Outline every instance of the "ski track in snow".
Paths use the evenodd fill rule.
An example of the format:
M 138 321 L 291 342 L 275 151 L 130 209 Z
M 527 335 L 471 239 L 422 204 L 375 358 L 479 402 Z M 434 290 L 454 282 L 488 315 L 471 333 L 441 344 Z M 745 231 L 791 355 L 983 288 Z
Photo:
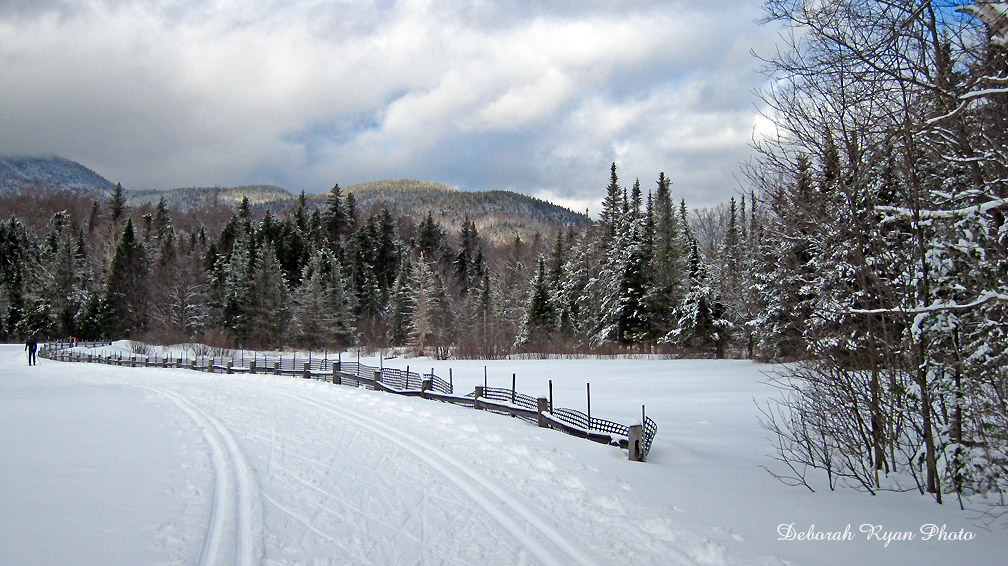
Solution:
M 40 361 L 38 368 L 25 368 L 22 345 L 0 347 L 0 390 L 11 430 L 0 430 L 0 444 L 26 465 L 0 467 L 0 495 L 11 510 L 0 543 L 0 563 L 35 565 L 65 563 L 275 566 L 438 564 L 447 566 L 665 564 L 721 565 L 987 563 L 1003 563 L 1004 538 L 982 531 L 968 544 L 880 544 L 860 538 L 839 547 L 774 541 L 778 522 L 830 527 L 865 520 L 903 530 L 927 522 L 976 531 L 956 510 L 940 508 L 901 494 L 869 499 L 849 491 L 823 496 L 792 490 L 757 472 L 766 439 L 751 431 L 757 419 L 751 398 L 763 391 L 755 368 L 731 362 L 502 364 L 499 372 L 578 373 L 578 379 L 597 379 L 619 388 L 630 386 L 651 396 L 668 426 L 651 464 L 627 464 L 617 451 L 500 416 L 361 389 L 266 376 L 206 374 L 179 369 L 117 367 Z M 63 528 L 62 560 L 53 560 L 45 547 Z M 85 448 L 112 456 L 94 459 L 81 457 Z M 152 436 L 138 443 L 131 430 Z
M 482 479 L 473 470 L 445 452 L 436 448 L 403 430 L 394 428 L 345 406 L 336 406 L 301 394 L 282 393 L 287 397 L 315 407 L 337 417 L 367 427 L 368 431 L 404 449 L 454 485 L 469 497 L 517 540 L 541 563 L 558 566 L 577 564 L 584 566 L 595 566 L 594 562 L 534 512 L 509 496 L 494 483 Z M 549 548 L 536 538 L 546 538 L 554 548 Z M 529 531 L 537 532 L 541 537 L 530 536 Z
M 200 429 L 211 450 L 215 479 L 214 495 L 211 507 L 211 516 L 198 563 L 202 566 L 221 565 L 232 562 L 237 566 L 250 566 L 259 563 L 262 553 L 262 538 L 261 497 L 252 471 L 244 455 L 230 431 L 216 419 L 194 405 L 178 394 L 159 387 L 137 386 L 167 397 L 189 416 Z M 230 532 L 234 535 L 233 547 L 224 540 Z M 227 550 L 233 551 L 233 561 L 227 560 Z

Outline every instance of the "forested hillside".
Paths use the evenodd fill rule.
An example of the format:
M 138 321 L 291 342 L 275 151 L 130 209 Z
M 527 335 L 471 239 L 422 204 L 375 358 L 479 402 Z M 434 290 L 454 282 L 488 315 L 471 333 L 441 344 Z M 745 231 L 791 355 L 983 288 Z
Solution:
M 504 244 L 486 240 L 473 220 L 463 217 L 456 236 L 430 213 L 418 222 L 374 204 L 364 215 L 352 195 L 334 186 L 322 207 L 311 207 L 303 195 L 286 215 L 275 215 L 269 207 L 257 210 L 246 197 L 236 212 L 218 203 L 199 210 L 170 205 L 163 198 L 154 205 L 129 206 L 119 186 L 110 200 L 87 202 L 79 195 L 67 192 L 64 199 L 43 201 L 30 194 L 7 198 L 3 207 L 15 213 L 3 226 L 3 263 L 2 330 L 7 338 L 37 332 L 49 336 L 134 337 L 163 342 L 198 340 L 220 344 L 254 346 L 411 346 L 419 355 L 496 357 L 516 352 L 551 352 L 633 348 L 725 355 L 740 327 L 719 301 L 739 279 L 737 264 L 722 265 L 724 253 L 744 256 L 754 218 L 730 205 L 728 231 L 735 235 L 723 244 L 697 244 L 684 203 L 673 203 L 663 174 L 646 203 L 639 181 L 629 191 L 620 185 L 614 163 L 602 221 L 581 227 L 557 223 L 525 240 L 517 235 Z M 713 263 L 699 255 L 700 248 L 717 248 Z M 718 229 L 708 237 L 721 238 L 728 232 Z
M 458 234 L 466 218 L 471 220 L 486 238 L 496 243 L 506 243 L 517 237 L 529 239 L 537 232 L 546 233 L 558 225 L 583 225 L 587 223 L 587 216 L 545 201 L 510 191 L 460 191 L 440 183 L 407 179 L 379 181 L 352 185 L 343 190 L 349 209 L 365 214 L 386 207 L 396 216 L 410 217 L 414 222 L 421 222 L 429 212 L 450 234 Z M 299 198 L 280 186 L 256 186 L 230 187 L 195 187 L 164 190 L 126 191 L 126 201 L 129 206 L 154 205 L 163 198 L 168 207 L 186 211 L 218 207 L 237 207 L 246 197 L 253 211 L 261 212 L 268 209 L 275 215 L 285 215 L 300 206 Z M 303 203 L 307 211 L 327 207 L 328 194 L 305 194 Z
M 218 206 L 235 207 L 246 197 L 252 206 L 282 205 L 294 200 L 294 196 L 281 187 L 266 185 L 253 185 L 249 186 L 225 187 L 194 187 L 165 190 L 126 191 L 126 201 L 129 206 L 154 205 L 163 198 L 168 207 L 186 211 Z
M 59 157 L 0 156 L 0 194 L 12 194 L 23 190 L 44 191 L 72 190 L 85 192 L 97 197 L 103 197 L 110 193 L 114 185 L 103 177 L 79 163 Z

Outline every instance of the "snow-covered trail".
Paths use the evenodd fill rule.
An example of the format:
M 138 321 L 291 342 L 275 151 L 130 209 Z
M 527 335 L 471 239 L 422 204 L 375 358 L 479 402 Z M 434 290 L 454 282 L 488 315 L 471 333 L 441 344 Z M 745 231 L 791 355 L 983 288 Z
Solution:
M 262 554 L 261 501 L 253 474 L 242 451 L 238 446 L 232 434 L 220 422 L 185 399 L 162 387 L 144 386 L 148 390 L 156 392 L 170 399 L 191 418 L 200 429 L 207 444 L 211 450 L 215 481 L 210 523 L 206 532 L 198 564 L 205 565 L 232 563 L 242 566 L 249 566 L 258 562 Z M 234 557 L 233 561 L 222 557 L 226 550 Z
M 756 365 L 738 361 L 501 361 L 490 364 L 491 381 L 519 375 L 519 391 L 546 391 L 546 378 L 553 378 L 558 403 L 574 407 L 589 380 L 599 414 L 625 421 L 638 413 L 642 400 L 659 423 L 659 435 L 647 464 L 628 462 L 623 451 L 532 426 L 523 421 L 446 404 L 290 377 L 209 374 L 183 370 L 42 361 L 27 368 L 22 345 L 0 348 L 0 564 L 195 564 L 528 565 L 697 564 L 1001 563 L 1008 547 L 1004 532 L 981 530 L 956 507 L 936 505 L 923 495 L 886 493 L 873 497 L 850 490 L 810 492 L 775 482 L 760 466 L 773 466 L 770 441 L 758 423 L 756 401 L 771 394 Z M 974 541 L 883 541 L 867 539 L 858 529 L 865 522 L 896 531 L 915 531 L 926 522 L 974 531 Z M 780 524 L 825 531 L 851 528 L 857 537 L 847 542 L 778 541 Z M 454 362 L 456 387 L 461 391 L 483 381 L 483 362 Z
M 5 425 L 13 424 L 18 388 L 87 389 L 96 397 L 112 396 L 114 403 L 86 410 L 73 424 L 83 435 L 104 438 L 117 435 L 131 438 L 134 447 L 101 446 L 109 461 L 79 481 L 99 485 L 112 476 L 131 476 L 142 489 L 107 493 L 101 502 L 80 495 L 90 488 L 60 494 L 63 515 L 79 517 L 91 527 L 75 534 L 79 539 L 100 538 L 101 531 L 121 531 L 131 523 L 139 525 L 124 558 L 95 543 L 89 563 L 118 564 L 159 563 L 198 564 L 484 564 L 605 565 L 632 553 L 641 564 L 696 563 L 696 538 L 688 536 L 677 545 L 666 528 L 649 534 L 625 519 L 622 496 L 636 497 L 631 486 L 607 478 L 563 447 L 590 448 L 603 458 L 624 458 L 618 450 L 535 428 L 521 421 L 452 406 L 299 379 L 262 376 L 205 374 L 182 370 L 116 367 L 41 361 L 29 369 L 15 345 L 0 348 Z M 49 555 L 34 552 L 31 545 L 5 528 L 0 536 L 0 563 L 52 564 Z M 37 511 L 18 505 L 17 497 L 33 490 L 33 481 L 4 469 L 0 497 L 5 509 L 20 508 L 30 517 Z M 24 429 L 47 435 L 51 419 L 67 405 L 59 402 L 50 409 L 18 414 Z M 141 520 L 110 515 L 104 506 L 141 495 L 158 503 L 144 507 Z M 27 530 L 59 547 L 60 527 L 40 517 Z M 3 450 L 30 452 L 33 438 L 3 435 Z M 95 424 L 98 415 L 117 415 L 118 430 Z M 160 453 L 166 461 L 152 468 L 141 464 L 143 459 Z M 193 486 L 191 490 L 165 489 L 165 482 Z M 169 539 L 157 535 L 167 524 L 176 533 Z M 55 447 L 53 458 L 66 457 L 67 445 Z M 29 471 L 43 475 L 52 470 L 44 464 Z M 16 523 L 17 518 L 5 512 L 4 522 Z

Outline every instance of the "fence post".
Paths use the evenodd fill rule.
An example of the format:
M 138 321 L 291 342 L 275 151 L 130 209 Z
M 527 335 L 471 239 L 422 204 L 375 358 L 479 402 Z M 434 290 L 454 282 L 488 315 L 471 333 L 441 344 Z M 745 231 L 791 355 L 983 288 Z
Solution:
M 166 353 L 164 357 L 162 359 L 162 366 L 163 368 L 167 368 L 169 366 L 169 362 L 170 354 Z
M 548 428 L 548 423 L 545 417 L 545 413 L 549 410 L 549 400 L 544 397 L 537 398 L 538 427 L 543 428 Z
M 426 397 L 427 392 L 433 389 L 433 381 L 432 377 L 425 377 L 421 383 L 421 397 Z
M 196 371 L 197 369 L 197 359 L 195 355 L 194 357 L 191 361 L 191 370 Z
M 380 384 L 382 383 L 382 377 L 381 370 L 375 370 L 374 373 L 375 390 L 381 390 Z
M 474 392 L 474 408 L 479 410 L 481 408 L 479 404 L 479 399 L 484 396 L 484 386 L 476 386 Z
M 643 461 L 642 447 L 643 428 L 641 424 L 635 424 L 628 427 L 628 459 L 631 461 Z
M 282 362 L 278 361 L 274 363 L 274 375 L 280 375 L 281 371 L 281 363 Z
M 303 378 L 305 379 L 309 379 L 311 378 L 310 367 L 310 361 L 308 362 L 304 362 L 303 365 Z
M 229 359 L 226 364 L 226 374 L 232 374 L 233 362 L 234 361 Z
M 332 383 L 337 385 L 341 385 L 341 376 L 339 372 L 339 362 L 335 362 L 337 363 L 332 366 Z
M 256 372 L 256 361 L 255 360 L 251 361 L 250 360 L 249 369 L 249 374 L 255 374 Z
M 146 356 L 145 357 L 145 363 L 144 367 L 150 367 L 150 356 L 148 355 Z

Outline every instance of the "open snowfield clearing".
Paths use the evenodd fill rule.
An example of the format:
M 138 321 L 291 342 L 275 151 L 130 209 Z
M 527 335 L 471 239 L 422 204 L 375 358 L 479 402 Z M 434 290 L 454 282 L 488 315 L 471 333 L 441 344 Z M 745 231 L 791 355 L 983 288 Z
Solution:
M 0 564 L 406 564 L 511 565 L 703 564 L 1002 563 L 1008 547 L 1005 530 L 984 530 L 953 504 L 939 506 L 917 493 L 867 495 L 849 489 L 809 491 L 780 484 L 760 467 L 772 466 L 772 444 L 757 421 L 756 401 L 773 394 L 759 373 L 768 367 L 739 361 L 554 360 L 490 362 L 489 385 L 508 388 L 515 372 L 519 392 L 546 395 L 548 378 L 554 380 L 554 405 L 584 410 L 586 381 L 592 384 L 592 415 L 628 423 L 639 418 L 642 403 L 660 428 L 647 463 L 628 462 L 624 451 L 538 428 L 523 421 L 456 406 L 308 380 L 260 375 L 221 375 L 179 370 L 40 361 L 28 368 L 21 345 L 0 346 Z M 383 363 L 453 375 L 457 393 L 482 383 L 484 362 L 441 362 L 413 359 Z M 843 531 L 849 524 L 853 541 L 781 541 L 777 532 L 783 523 L 802 531 Z M 924 540 L 919 529 L 928 524 L 973 533 L 970 541 Z M 874 540 L 860 530 L 862 524 L 881 525 L 878 533 L 910 531 L 913 540 Z

